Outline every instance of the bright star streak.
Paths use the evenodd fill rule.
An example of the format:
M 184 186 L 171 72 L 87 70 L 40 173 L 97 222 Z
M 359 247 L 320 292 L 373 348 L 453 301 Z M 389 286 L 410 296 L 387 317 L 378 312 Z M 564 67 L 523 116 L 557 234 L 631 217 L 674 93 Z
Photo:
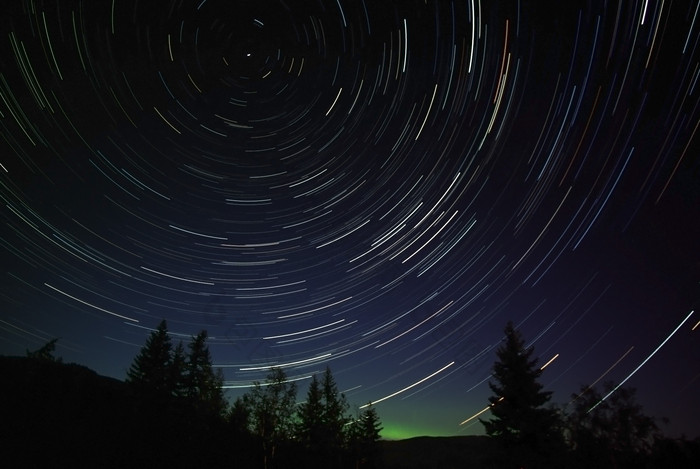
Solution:
M 266 370 L 275 367 L 281 368 L 295 366 L 315 361 L 322 360 L 331 356 L 331 352 L 323 355 L 307 359 L 291 362 L 279 364 L 272 365 L 268 365 L 253 367 L 249 367 L 239 368 L 239 371 L 255 371 Z M 224 367 L 226 366 L 219 365 L 219 367 Z
M 558 353 L 555 355 L 540 368 L 540 371 L 543 370 L 555 360 L 559 357 L 559 353 Z
M 484 413 L 493 407 L 496 403 L 500 402 L 505 398 L 501 397 L 500 397 L 497 402 L 490 405 L 460 423 L 459 425 L 463 425 L 476 418 Z
M 599 377 L 584 390 L 568 403 L 567 405 L 569 405 L 575 401 L 589 390 L 591 389 L 605 376 L 616 366 L 635 348 L 632 346 L 614 363 Z
M 664 341 L 623 380 L 597 403 L 586 412 L 589 413 L 597 407 L 601 403 L 604 401 L 626 382 L 628 380 L 663 346 L 682 326 L 690 317 L 694 312 L 694 310 L 689 313 L 679 325 L 670 333 Z
M 100 307 L 94 305 L 71 295 L 62 291 L 55 287 L 45 282 L 44 285 L 61 294 L 70 298 L 83 304 L 91 307 L 98 310 L 117 317 L 138 323 L 139 321 L 136 319 L 121 315 L 117 313 L 112 312 Z
M 370 405 L 374 405 L 378 403 L 393 397 L 406 391 L 422 383 L 443 371 L 451 366 L 456 362 L 453 361 L 426 377 L 402 389 L 375 401 L 370 404 L 366 404 L 358 408 L 362 409 L 367 407 Z

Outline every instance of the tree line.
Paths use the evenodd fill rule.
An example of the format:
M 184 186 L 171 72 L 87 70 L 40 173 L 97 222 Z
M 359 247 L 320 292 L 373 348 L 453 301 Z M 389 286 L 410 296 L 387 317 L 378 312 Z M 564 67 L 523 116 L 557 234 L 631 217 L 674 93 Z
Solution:
M 429 446 L 430 439 L 412 443 L 422 448 L 411 460 L 396 458 L 395 452 L 382 453 L 390 442 L 380 442 L 381 421 L 371 404 L 352 414 L 329 369 L 310 380 L 305 399 L 299 403 L 297 385 L 279 368 L 271 368 L 264 382 L 255 382 L 249 391 L 230 404 L 224 395 L 222 373 L 213 366 L 205 330 L 194 336 L 187 345 L 173 343 L 164 320 L 147 339 L 128 370 L 125 381 L 108 378 L 77 364 L 64 364 L 54 357 L 56 339 L 24 357 L 0 357 L 0 370 L 5 382 L 0 388 L 0 441 L 6 443 L 2 461 L 9 467 L 38 467 L 261 468 L 385 468 L 440 467 L 549 468 L 649 468 L 654 467 L 695 468 L 700 457 L 700 439 L 690 440 L 665 438 L 654 419 L 646 415 L 636 401 L 634 389 L 606 383 L 601 390 L 591 386 L 582 387 L 566 406 L 555 406 L 539 381 L 543 368 L 512 323 L 508 324 L 492 370 L 489 404 L 490 418 L 481 420 L 487 436 L 464 438 L 464 464 L 451 462 L 445 467 L 426 457 L 447 446 Z
M 496 467 L 547 468 L 615 468 L 694 467 L 700 459 L 700 440 L 688 441 L 665 438 L 653 417 L 644 414 L 642 407 L 635 401 L 635 388 L 615 386 L 612 382 L 604 383 L 602 392 L 591 386 L 582 386 L 580 392 L 572 394 L 572 401 L 563 407 L 550 404 L 551 392 L 545 391 L 539 381 L 543 368 L 538 366 L 533 347 L 527 347 L 519 331 L 509 322 L 505 329 L 505 340 L 498 349 L 489 386 L 493 394 L 489 399 L 490 420 L 481 420 L 487 434 L 497 443 L 498 451 L 493 455 Z
M 236 461 L 243 467 L 260 467 L 264 469 L 288 467 L 321 468 L 332 467 L 375 468 L 380 464 L 379 438 L 382 427 L 377 411 L 370 404 L 354 416 L 349 413 L 350 406 L 344 394 L 340 393 L 330 369 L 326 369 L 320 378 L 314 375 L 311 379 L 305 401 L 297 403 L 297 384 L 288 380 L 283 369 L 272 367 L 264 382 L 254 382 L 250 391 L 238 398 L 229 406 L 223 394 L 223 376 L 220 369 L 214 372 L 211 355 L 206 344 L 207 334 L 205 330 L 193 337 L 186 350 L 181 342 L 173 346 L 166 322 L 162 321 L 150 335 L 128 370 L 126 381 L 140 406 L 139 410 L 153 426 L 144 430 L 160 445 L 201 443 L 203 435 L 207 435 L 208 441 L 228 440 L 236 443 Z M 167 436 L 172 439 L 172 430 L 180 425 L 180 430 L 188 435 L 184 442 L 182 436 L 166 441 L 159 437 L 166 426 L 171 428 Z

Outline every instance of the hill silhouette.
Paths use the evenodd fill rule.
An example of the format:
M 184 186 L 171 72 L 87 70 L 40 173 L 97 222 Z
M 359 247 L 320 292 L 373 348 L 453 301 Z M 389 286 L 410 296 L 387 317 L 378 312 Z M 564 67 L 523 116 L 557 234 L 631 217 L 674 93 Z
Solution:
M 64 364 L 56 361 L 21 357 L 0 357 L 0 374 L 3 378 L 3 384 L 0 388 L 0 419 L 3 423 L 0 435 L 5 449 L 3 456 L 4 467 L 56 467 L 57 462 L 64 467 L 101 467 L 107 460 L 116 467 L 126 465 L 129 459 L 127 445 L 131 443 L 131 436 L 127 431 L 131 422 L 133 404 L 124 382 L 100 375 L 84 366 L 73 364 Z
M 204 427 L 192 424 L 191 411 L 181 407 L 170 407 L 150 412 L 125 382 L 101 375 L 84 366 L 39 358 L 0 356 L 0 376 L 4 377 L 0 390 L 0 436 L 3 446 L 3 467 L 42 468 L 112 468 L 159 467 L 250 468 L 259 467 L 258 456 L 251 449 L 251 441 L 225 425 Z M 499 447 L 492 437 L 484 436 L 425 437 L 381 442 L 382 457 L 380 464 L 373 466 L 393 469 L 499 468 Z M 655 467 L 694 468 L 700 459 L 700 440 L 677 440 L 664 438 L 656 441 L 652 453 L 641 467 Z M 287 452 L 288 457 L 279 460 L 274 467 L 302 468 L 292 452 Z M 572 461 L 566 467 L 586 467 L 586 461 Z
M 496 467 L 491 465 L 496 447 L 493 440 L 486 436 L 468 436 L 436 437 L 423 436 L 400 440 L 382 440 L 383 460 L 385 469 L 445 469 L 471 467 L 482 468 Z

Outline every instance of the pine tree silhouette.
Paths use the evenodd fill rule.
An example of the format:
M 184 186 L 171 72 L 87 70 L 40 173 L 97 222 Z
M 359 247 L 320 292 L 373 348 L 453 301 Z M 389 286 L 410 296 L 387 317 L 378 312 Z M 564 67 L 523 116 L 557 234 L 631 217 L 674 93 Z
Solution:
M 135 358 L 127 373 L 126 381 L 134 386 L 138 393 L 144 393 L 162 395 L 171 395 L 172 391 L 172 344 L 167 329 L 166 321 L 162 320 L 155 331 L 151 333 L 142 349 Z
M 374 468 L 381 467 L 382 460 L 381 453 L 381 447 L 379 443 L 381 430 L 383 429 L 376 409 L 369 403 L 354 421 L 350 427 L 350 446 L 355 464 L 354 468 Z
M 207 332 L 202 330 L 188 345 L 189 352 L 185 366 L 186 373 L 183 380 L 185 384 L 185 394 L 196 409 L 211 415 L 223 415 L 226 407 L 222 389 L 223 379 L 221 372 L 214 372 L 211 354 L 206 344 Z
M 312 453 L 317 453 L 319 443 L 322 438 L 323 428 L 323 404 L 320 383 L 314 374 L 309 385 L 306 401 L 300 404 L 298 410 L 298 416 L 299 420 L 296 431 L 297 437 L 303 446 Z
M 558 413 L 553 408 L 543 407 L 550 401 L 551 393 L 544 390 L 538 380 L 543 370 L 537 366 L 537 358 L 533 358 L 534 347 L 526 348 L 520 332 L 515 329 L 512 322 L 508 322 L 505 331 L 505 341 L 496 352 L 498 359 L 493 366 L 493 380 L 488 383 L 494 395 L 489 398 L 493 418 L 487 421 L 480 419 L 488 435 L 496 438 L 505 450 L 507 455 L 513 458 L 513 463 L 523 464 L 527 467 L 548 467 L 545 461 L 563 452 L 564 445 Z
M 63 362 L 61 358 L 57 359 L 54 355 L 56 344 L 59 338 L 54 338 L 48 342 L 40 348 L 34 351 L 26 350 L 27 358 L 41 360 L 54 361 L 59 363 Z

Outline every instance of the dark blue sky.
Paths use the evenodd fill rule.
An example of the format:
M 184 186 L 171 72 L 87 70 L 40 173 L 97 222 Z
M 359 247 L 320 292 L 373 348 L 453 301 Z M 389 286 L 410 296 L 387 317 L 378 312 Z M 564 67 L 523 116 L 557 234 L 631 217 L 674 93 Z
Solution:
M 419 1 L 378 2 L 337 0 L 231 2 L 202 0 L 149 4 L 126 1 L 11 1 L 0 19 L 0 198 L 0 275 L 0 353 L 21 354 L 59 336 L 59 355 L 120 379 L 152 328 L 164 317 L 177 340 L 207 329 L 216 365 L 223 367 L 230 396 L 240 394 L 270 366 L 282 366 L 305 393 L 308 377 L 330 366 L 352 404 L 375 401 L 388 437 L 482 433 L 481 424 L 458 424 L 487 406 L 489 371 L 506 322 L 513 319 L 544 363 L 556 356 L 541 378 L 562 406 L 581 385 L 603 379 L 637 387 L 641 403 L 651 414 L 670 417 L 669 433 L 697 435 L 700 349 L 697 330 L 699 210 L 698 124 L 700 12 L 693 2 L 571 3 L 553 8 L 521 2 Z

